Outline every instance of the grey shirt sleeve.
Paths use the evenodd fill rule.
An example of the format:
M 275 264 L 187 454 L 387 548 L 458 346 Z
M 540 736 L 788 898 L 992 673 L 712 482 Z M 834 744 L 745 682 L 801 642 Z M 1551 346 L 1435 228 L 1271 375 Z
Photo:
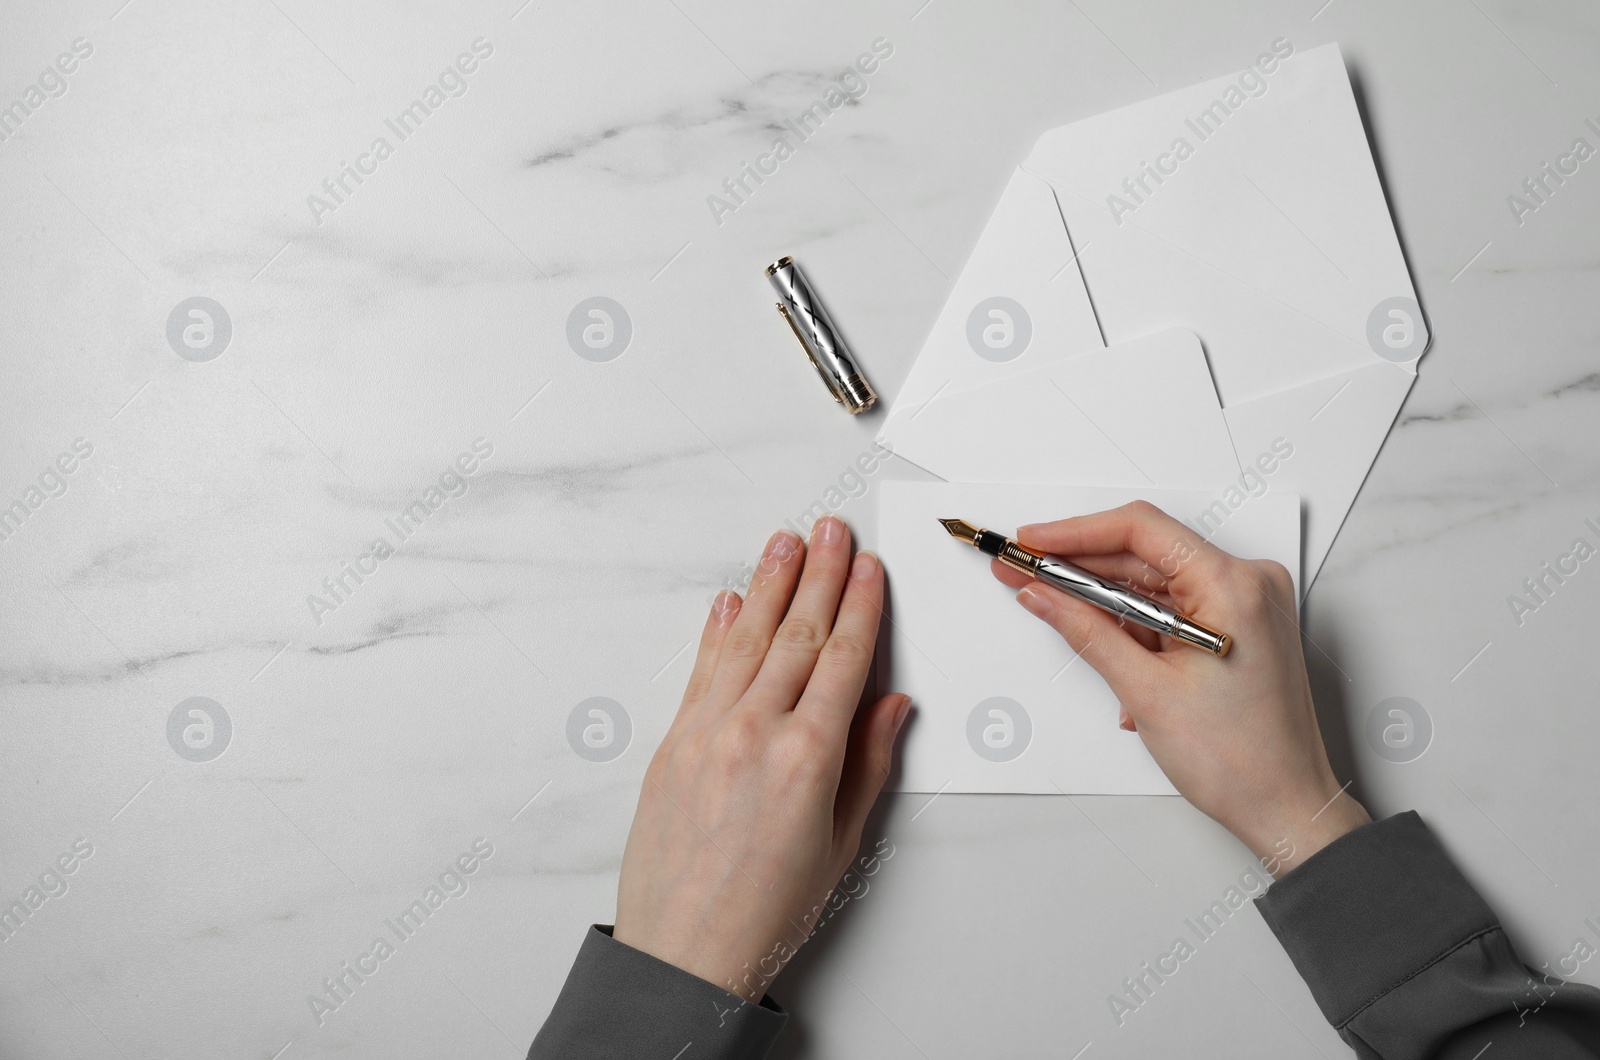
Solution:
M 787 1014 L 767 997 L 754 1005 L 692 974 L 612 939 L 610 926 L 594 925 L 589 931 L 551 1013 L 532 1044 L 528 1060 L 672 1060 L 685 1052 L 695 1060 L 762 1060 L 788 1020 Z
M 1521 963 L 1493 912 L 1450 860 L 1434 835 L 1413 811 L 1364 826 L 1336 840 L 1271 886 L 1255 903 L 1306 982 L 1325 1017 L 1360 1057 L 1388 1060 L 1524 1060 L 1592 1060 L 1600 1056 L 1600 990 L 1558 979 L 1560 961 L 1552 961 L 1550 972 L 1535 972 Z M 1566 974 L 1575 973 L 1579 960 L 1567 961 Z M 1581 938 L 1585 952 L 1593 953 L 1595 944 Z

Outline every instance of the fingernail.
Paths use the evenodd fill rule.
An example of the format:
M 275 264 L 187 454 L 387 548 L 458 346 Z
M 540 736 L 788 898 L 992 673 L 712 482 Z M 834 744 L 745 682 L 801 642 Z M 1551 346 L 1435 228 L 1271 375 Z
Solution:
M 785 530 L 775 533 L 769 542 L 766 552 L 768 556 L 781 562 L 790 558 L 802 547 L 802 541 L 798 536 L 790 531 Z
M 1050 612 L 1050 603 L 1039 588 L 1033 585 L 1028 585 L 1019 590 L 1017 597 L 1018 602 L 1031 613 L 1040 618 L 1047 618 Z
M 1135 731 L 1134 725 L 1130 716 L 1124 707 L 1119 710 L 1119 727 L 1126 731 Z
M 818 521 L 814 530 L 817 541 L 822 544 L 831 545 L 840 542 L 843 538 L 845 529 L 842 521 L 832 516 L 828 516 Z
M 853 560 L 850 572 L 851 578 L 861 580 L 870 578 L 877 572 L 879 565 L 876 556 L 870 552 L 864 551 L 857 554 Z
M 729 591 L 722 591 L 713 602 L 712 612 L 719 625 L 725 625 L 729 623 L 740 607 L 741 599 L 736 593 Z
M 903 697 L 901 703 L 896 711 L 893 724 L 893 731 L 897 736 L 907 718 L 912 702 L 909 697 Z

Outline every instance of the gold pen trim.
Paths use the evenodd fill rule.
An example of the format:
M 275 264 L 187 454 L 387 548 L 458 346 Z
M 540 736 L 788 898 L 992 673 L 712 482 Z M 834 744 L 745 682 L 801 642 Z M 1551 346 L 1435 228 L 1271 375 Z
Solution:
M 999 555 L 995 557 L 1004 564 L 1023 573 L 1036 577 L 1039 565 L 1044 558 L 1043 554 L 1028 549 L 1007 537 Z
M 1220 658 L 1228 655 L 1232 646 L 1232 638 L 1228 635 L 1215 630 L 1187 616 L 1180 615 L 1178 622 L 1174 624 L 1170 636 L 1206 651 Z

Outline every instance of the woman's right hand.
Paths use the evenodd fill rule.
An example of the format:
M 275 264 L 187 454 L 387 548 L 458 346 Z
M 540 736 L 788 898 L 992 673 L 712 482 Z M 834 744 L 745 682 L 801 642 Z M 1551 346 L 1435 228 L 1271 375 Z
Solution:
M 1148 749 L 1180 794 L 1243 841 L 1274 875 L 1281 875 L 1338 837 L 1370 821 L 1366 811 L 1335 780 L 1318 728 L 1301 646 L 1293 582 L 1282 564 L 1233 558 L 1148 502 L 1136 502 L 1111 511 L 1019 528 L 1017 538 L 1027 548 L 1059 555 L 1101 576 L 1123 582 L 1232 637 L 1231 653 L 1221 658 L 1127 624 L 1107 612 L 995 563 L 994 576 L 1019 591 L 1018 602 L 1050 625 L 1107 681 Z

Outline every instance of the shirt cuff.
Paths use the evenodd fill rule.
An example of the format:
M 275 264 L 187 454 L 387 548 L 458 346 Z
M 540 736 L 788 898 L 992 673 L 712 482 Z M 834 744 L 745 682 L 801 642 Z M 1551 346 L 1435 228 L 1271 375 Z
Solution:
M 1335 1028 L 1343 1028 L 1364 1008 L 1474 938 L 1499 927 L 1498 920 L 1474 888 L 1465 879 L 1419 816 L 1409 811 L 1346 833 L 1277 881 L 1254 902 L 1309 987 L 1324 1016 Z
M 610 925 L 592 925 L 550 1015 L 531 1046 L 528 1059 L 609 1060 L 620 1057 L 647 1057 L 670 1060 L 692 1044 L 695 1060 L 762 1060 L 786 1024 L 789 1016 L 769 997 L 754 1005 L 694 975 L 613 939 Z

